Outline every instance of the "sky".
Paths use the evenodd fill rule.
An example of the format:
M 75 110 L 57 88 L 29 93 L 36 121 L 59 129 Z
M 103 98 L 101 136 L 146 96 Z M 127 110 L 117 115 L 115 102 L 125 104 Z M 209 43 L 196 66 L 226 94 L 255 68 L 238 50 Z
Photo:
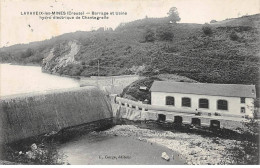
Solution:
M 127 22 L 145 18 L 146 17 L 153 17 L 157 18 L 162 17 L 166 17 L 168 12 L 171 7 L 177 7 L 181 19 L 180 23 L 199 23 L 203 24 L 214 19 L 219 21 L 228 18 L 234 18 L 248 14 L 249 15 L 260 13 L 260 0 L 0 0 L 0 47 L 8 46 L 21 43 L 26 43 L 48 39 L 66 33 L 80 31 L 87 31 L 101 27 L 112 27 L 113 29 L 123 22 Z M 88 19 L 77 19 L 69 20 L 65 19 L 61 20 L 57 20 L 53 19 L 49 20 L 43 20 L 39 18 L 46 15 L 22 15 L 21 13 L 34 11 L 43 12 L 61 11 L 82 12 L 87 16 L 91 16 L 92 11 L 97 12 L 126 12 L 128 15 L 108 15 L 109 19 L 100 20 Z M 90 12 L 90 14 L 85 13 Z

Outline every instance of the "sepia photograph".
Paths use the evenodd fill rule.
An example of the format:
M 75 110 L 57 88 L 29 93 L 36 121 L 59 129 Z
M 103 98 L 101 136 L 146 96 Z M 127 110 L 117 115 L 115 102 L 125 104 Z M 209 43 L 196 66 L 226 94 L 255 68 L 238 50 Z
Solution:
M 19 166 L 24 165 L 126 165 L 154 166 L 163 165 L 186 166 L 199 165 L 259 165 L 260 153 L 259 148 L 260 100 L 260 0 L 0 0 L 0 167 L 7 165 Z

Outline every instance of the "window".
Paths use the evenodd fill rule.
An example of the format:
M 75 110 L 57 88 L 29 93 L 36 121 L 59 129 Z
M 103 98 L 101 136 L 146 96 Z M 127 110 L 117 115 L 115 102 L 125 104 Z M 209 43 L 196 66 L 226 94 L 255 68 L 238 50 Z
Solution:
M 217 103 L 217 109 L 220 110 L 228 110 L 228 102 L 225 100 L 218 100 Z
M 208 99 L 199 99 L 199 108 L 207 108 L 208 110 L 209 106 L 209 103 Z
M 173 105 L 174 106 L 175 105 L 175 101 L 174 97 L 168 96 L 166 98 L 166 105 Z
M 191 99 L 186 97 L 185 97 L 183 98 L 182 99 L 182 106 L 185 107 L 191 107 Z
M 241 100 L 240 102 L 242 103 L 245 103 L 245 97 L 241 97 L 240 101 Z
M 241 113 L 245 113 L 245 107 L 241 107 Z

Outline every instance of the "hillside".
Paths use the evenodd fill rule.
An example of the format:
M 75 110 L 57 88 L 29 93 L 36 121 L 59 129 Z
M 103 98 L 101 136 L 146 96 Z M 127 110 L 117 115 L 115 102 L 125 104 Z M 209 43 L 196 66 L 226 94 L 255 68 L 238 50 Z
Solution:
M 258 84 L 259 80 L 260 37 L 259 32 L 260 14 L 249 16 L 225 20 L 208 25 L 179 23 L 180 24 L 170 24 L 166 18 L 147 18 L 120 25 L 113 31 L 78 32 L 65 34 L 51 39 L 40 42 L 35 42 L 28 44 L 16 45 L 0 49 L 0 62 L 11 62 L 21 64 L 26 64 L 31 63 L 38 64 L 42 64 L 43 70 L 50 73 L 57 73 L 62 75 L 83 76 L 98 75 L 97 61 L 101 62 L 99 75 L 141 74 L 139 75 L 150 76 L 161 74 L 173 74 L 185 76 L 200 82 L 227 83 Z

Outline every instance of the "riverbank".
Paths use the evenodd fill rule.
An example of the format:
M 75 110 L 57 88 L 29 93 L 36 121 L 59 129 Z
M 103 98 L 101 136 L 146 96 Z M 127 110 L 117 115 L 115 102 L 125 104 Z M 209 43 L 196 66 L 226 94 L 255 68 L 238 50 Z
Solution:
M 28 63 L 0 63 L 0 64 L 4 64 L 15 65 L 24 66 L 28 66 L 41 67 L 41 65 L 40 64 Z
M 178 153 L 178 158 L 186 160 L 186 164 L 193 165 L 213 165 L 232 164 L 236 164 L 235 160 L 237 156 L 231 155 L 231 150 L 237 148 L 241 148 L 242 141 L 228 139 L 224 139 L 216 137 L 208 137 L 194 134 L 173 132 L 169 131 L 157 130 L 152 130 L 139 128 L 133 125 L 117 125 L 110 129 L 99 133 L 101 134 L 118 136 L 127 137 L 132 137 L 139 140 L 143 142 L 156 144 L 167 148 Z
M 153 129 L 149 128 L 149 123 L 146 128 L 135 124 L 133 125 L 116 125 L 112 127 L 112 125 L 105 127 L 102 129 L 89 129 L 90 127 L 86 125 L 65 130 L 61 132 L 48 135 L 50 137 L 44 140 L 46 141 L 45 146 L 50 142 L 55 143 L 49 148 L 51 152 L 56 151 L 59 157 L 62 157 L 63 164 L 82 165 L 139 165 L 137 164 L 146 165 L 150 164 L 153 165 L 180 165 L 184 164 L 193 165 L 222 165 L 253 164 L 259 164 L 257 157 L 258 157 L 255 144 L 246 140 L 227 138 L 216 136 L 212 136 L 204 134 L 185 132 L 180 132 L 176 130 L 163 129 L 158 127 Z M 17 149 L 11 153 L 18 156 L 11 160 L 6 160 L 18 162 L 13 159 L 20 158 L 20 152 L 26 156 L 29 148 L 35 143 L 40 147 L 42 144 L 42 137 L 30 140 L 23 141 L 29 144 L 25 146 L 23 143 L 17 144 L 19 148 L 23 147 L 24 149 Z M 170 160 L 167 161 L 161 157 L 164 152 L 168 155 Z M 25 162 L 23 160 L 17 163 L 26 164 L 35 164 L 34 162 Z M 94 124 L 90 124 L 93 128 Z M 25 161 L 29 159 L 25 157 Z

